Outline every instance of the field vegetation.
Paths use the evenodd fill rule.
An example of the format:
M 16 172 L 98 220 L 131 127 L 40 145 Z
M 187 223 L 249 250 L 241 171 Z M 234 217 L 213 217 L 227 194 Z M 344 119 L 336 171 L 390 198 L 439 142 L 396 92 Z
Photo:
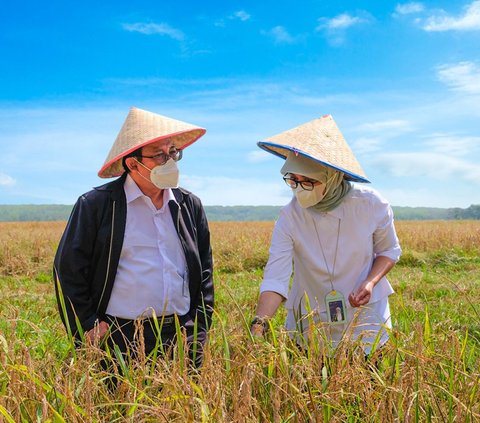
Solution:
M 253 340 L 249 335 L 248 326 L 254 312 L 263 267 L 267 260 L 273 222 L 211 222 L 215 265 L 216 311 L 202 371 L 197 373 L 187 367 L 183 348 L 178 348 L 174 361 L 158 360 L 119 364 L 124 369 L 113 392 L 106 381 L 109 376 L 98 364 L 105 353 L 95 346 L 77 350 L 72 347 L 60 322 L 51 275 L 52 258 L 66 222 L 0 223 L 0 422 L 142 422 L 146 421 L 201 422 L 307 422 L 480 422 L 480 221 L 398 221 L 397 229 L 403 250 L 402 258 L 389 277 L 396 292 L 391 298 L 394 327 L 389 345 L 366 359 L 354 352 L 356 346 L 345 343 L 333 354 L 321 350 L 314 341 L 306 351 L 299 351 L 282 329 L 283 311 L 271 323 L 271 329 L 265 340 Z

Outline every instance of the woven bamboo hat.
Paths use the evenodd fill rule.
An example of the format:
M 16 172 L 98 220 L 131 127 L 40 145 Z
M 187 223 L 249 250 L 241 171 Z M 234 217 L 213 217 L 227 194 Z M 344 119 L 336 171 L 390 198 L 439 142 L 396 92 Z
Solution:
M 276 135 L 258 143 L 259 147 L 284 159 L 287 157 L 289 151 L 293 152 L 297 155 L 303 156 L 321 164 L 343 172 L 346 179 L 357 182 L 369 182 L 363 170 L 340 131 L 331 115 L 326 115 Z
M 194 125 L 136 108 L 132 107 L 106 159 L 104 164 L 98 173 L 98 177 L 105 178 L 120 176 L 124 171 L 122 164 L 122 158 L 137 149 L 159 140 L 168 138 L 172 139 L 176 148 L 182 150 L 193 143 L 206 133 L 205 129 Z

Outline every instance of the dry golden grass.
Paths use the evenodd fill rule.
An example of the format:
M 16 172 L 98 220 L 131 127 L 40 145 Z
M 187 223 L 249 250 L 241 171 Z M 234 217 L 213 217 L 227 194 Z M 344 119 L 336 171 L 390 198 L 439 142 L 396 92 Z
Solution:
M 0 275 L 21 275 L 28 276 L 50 272 L 54 253 L 66 222 L 0 222 Z M 234 273 L 264 267 L 268 258 L 268 250 L 274 223 L 270 222 L 210 222 L 212 245 L 216 270 Z M 480 252 L 480 221 L 397 221 L 396 225 L 398 234 L 404 253 L 419 254 L 450 250 L 458 250 L 470 254 Z
M 403 251 L 404 259 L 410 262 L 411 258 L 422 259 L 429 255 L 443 253 L 450 251 L 470 255 L 480 255 L 480 221 L 396 221 L 397 232 Z M 216 270 L 231 272 L 247 271 L 264 267 L 268 259 L 268 250 L 274 223 L 270 222 L 211 222 L 212 244 Z
M 348 349 L 334 357 L 324 358 L 315 348 L 307 355 L 297 349 L 281 329 L 280 319 L 275 321 L 275 330 L 266 341 L 253 342 L 248 335 L 248 322 L 254 309 L 262 267 L 266 263 L 273 222 L 210 222 L 215 263 L 217 299 L 214 323 L 201 374 L 191 375 L 180 359 L 170 363 L 159 359 L 154 369 L 131 366 L 113 394 L 104 382 L 106 375 L 97 364 L 102 351 L 94 349 L 78 351 L 73 359 L 56 307 L 50 273 L 53 255 L 66 222 L 0 223 L 0 422 L 46 421 L 63 422 L 107 421 L 250 422 L 262 421 L 287 422 L 323 421 L 340 422 L 460 421 L 465 422 L 480 421 L 480 383 L 479 364 L 480 328 L 478 322 L 480 221 L 438 222 L 399 222 L 397 228 L 405 256 L 411 258 L 393 270 L 391 278 L 397 292 L 392 298 L 392 308 L 395 324 L 392 340 L 384 354 L 380 369 L 374 369 L 360 357 L 352 356 Z M 412 258 L 430 259 L 464 255 L 468 260 L 444 261 L 442 266 L 419 266 Z M 323 359 L 329 372 L 322 372 Z
M 54 253 L 66 224 L 65 222 L 0 222 L 0 275 L 18 275 L 31 276 L 41 272 L 46 273 L 50 271 L 53 260 Z
M 467 252 L 480 251 L 480 220 L 462 221 L 396 221 L 396 228 L 403 251 L 428 252 L 450 249 L 458 249 Z
M 273 227 L 273 222 L 210 222 L 212 246 L 214 258 L 215 268 L 220 271 L 233 272 L 231 273 L 263 267 L 266 263 L 268 259 L 268 250 L 271 238 L 271 234 Z

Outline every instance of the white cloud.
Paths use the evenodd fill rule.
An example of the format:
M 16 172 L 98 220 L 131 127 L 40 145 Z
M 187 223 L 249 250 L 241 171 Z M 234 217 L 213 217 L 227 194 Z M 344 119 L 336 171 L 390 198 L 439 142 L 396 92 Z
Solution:
M 362 131 L 375 132 L 382 132 L 386 131 L 391 130 L 398 132 L 408 132 L 414 130 L 410 122 L 403 120 L 395 119 L 390 120 L 373 122 L 361 124 L 358 129 Z
M 0 187 L 4 186 L 6 187 L 15 185 L 16 182 L 15 179 L 8 175 L 0 172 Z
M 367 22 L 367 19 L 357 16 L 353 16 L 347 13 L 343 13 L 333 18 L 328 19 L 323 17 L 318 19 L 319 24 L 316 28 L 317 32 L 324 29 L 331 30 L 341 30 L 346 29 L 355 25 Z
M 267 161 L 269 161 L 273 156 L 272 154 L 262 150 L 250 151 L 247 156 L 247 161 L 251 163 L 259 163 Z
M 290 191 L 279 177 L 276 182 L 265 182 L 260 183 L 258 179 L 219 177 L 211 177 L 193 176 L 181 175 L 181 185 L 199 196 L 205 205 L 221 205 L 225 206 L 246 205 L 284 205 L 291 199 L 291 189 Z
M 231 20 L 238 20 L 242 22 L 245 22 L 251 19 L 251 15 L 245 11 L 243 10 L 239 10 L 224 18 L 217 19 L 214 23 L 214 26 L 224 28 L 226 25 L 226 19 Z
M 439 80 L 443 82 L 455 90 L 475 94 L 480 93 L 480 67 L 472 62 L 467 61 L 463 62 L 460 62 L 456 64 L 450 64 L 442 65 L 437 67 L 437 73 Z
M 251 17 L 252 16 L 243 10 L 239 10 L 241 11 L 237 11 L 230 16 L 229 18 L 232 19 L 237 19 L 242 21 L 246 21 L 250 19 Z
M 410 184 L 412 185 L 402 187 L 382 189 L 382 195 L 394 206 L 425 207 L 435 207 L 444 208 L 459 207 L 466 208 L 472 204 L 472 198 L 465 193 L 461 194 L 458 190 L 453 196 L 446 192 L 442 184 L 427 187 Z
M 437 15 L 430 16 L 423 25 L 423 29 L 427 31 L 448 31 L 452 30 L 457 31 L 480 30 L 480 0 L 477 0 L 465 7 L 464 15 L 459 16 L 450 16 L 444 11 L 442 11 Z
M 319 23 L 315 29 L 318 32 L 324 32 L 331 45 L 335 46 L 339 46 L 343 44 L 345 38 L 346 30 L 354 26 L 366 23 L 370 20 L 369 15 L 363 11 L 363 16 L 353 16 L 348 13 L 344 13 L 331 18 L 327 18 L 323 17 L 318 19 L 318 23 Z
M 276 43 L 281 44 L 291 44 L 295 42 L 295 37 L 289 34 L 287 30 L 282 26 L 277 26 L 268 31 L 262 31 L 262 34 L 267 35 L 272 37 Z
M 360 155 L 372 153 L 380 150 L 383 144 L 383 140 L 379 138 L 361 137 L 357 139 L 352 143 L 352 148 L 354 152 Z
M 386 173 L 390 173 L 392 176 L 401 178 L 414 177 L 418 177 L 429 178 L 446 181 L 450 179 L 457 180 L 462 179 L 470 182 L 476 185 L 480 185 L 480 168 L 476 163 L 472 163 L 466 160 L 434 151 L 429 152 L 426 151 L 422 152 L 388 153 L 376 155 L 369 162 L 383 169 Z
M 406 120 L 396 119 L 362 123 L 355 130 L 363 134 L 351 144 L 356 153 L 362 154 L 366 154 L 378 151 L 382 149 L 386 141 L 393 139 L 403 134 L 414 131 L 412 123 Z
M 160 24 L 152 23 L 134 23 L 130 24 L 123 24 L 124 29 L 130 32 L 138 32 L 147 35 L 157 34 L 164 35 L 176 40 L 181 41 L 185 39 L 185 34 L 180 30 L 176 29 L 165 23 L 158 23 Z
M 159 83 L 162 88 L 152 92 L 151 87 L 138 106 L 156 112 L 206 127 L 208 132 L 201 141 L 191 146 L 180 165 L 182 184 L 197 194 L 207 204 L 286 204 L 291 195 L 278 173 L 282 160 L 258 148 L 258 155 L 252 154 L 257 141 L 295 126 L 328 112 L 332 113 L 367 174 L 381 193 L 393 201 L 387 190 L 396 187 L 405 189 L 406 195 L 395 200 L 394 205 L 416 205 L 433 206 L 466 206 L 479 203 L 477 166 L 480 159 L 478 125 L 480 114 L 477 96 L 442 93 L 432 97 L 418 86 L 402 92 L 379 91 L 330 95 L 324 89 L 327 81 L 321 78 L 315 80 L 234 79 L 172 80 L 163 92 L 165 84 Z M 9 103 L 0 109 L 0 145 L 5 148 L 0 157 L 0 171 L 17 179 L 14 189 L 1 188 L 0 200 L 5 203 L 28 203 L 30 196 L 34 202 L 72 203 L 79 194 L 104 182 L 96 176 L 132 103 L 121 99 L 114 103 L 98 102 L 54 109 L 12 107 Z M 189 177 L 183 182 L 183 172 L 187 175 L 209 175 L 211 179 Z M 421 190 L 437 193 L 422 198 L 416 194 Z M 37 158 L 27 163 L 18 159 L 26 156 Z M 471 189 L 459 199 L 461 189 Z M 397 179 L 392 176 L 392 168 L 401 176 Z M 265 162 L 255 162 L 263 155 Z M 42 199 L 35 200 L 36 195 L 42 195 Z M 17 195 L 22 190 L 23 198 Z
M 431 139 L 427 140 L 426 145 L 430 147 L 433 151 L 450 156 L 469 156 L 476 150 L 480 150 L 480 137 L 474 137 L 451 134 L 435 134 Z
M 410 3 L 397 4 L 395 9 L 395 13 L 398 15 L 405 15 L 417 13 L 421 12 L 424 10 L 424 6 L 422 3 L 416 2 L 408 2 Z

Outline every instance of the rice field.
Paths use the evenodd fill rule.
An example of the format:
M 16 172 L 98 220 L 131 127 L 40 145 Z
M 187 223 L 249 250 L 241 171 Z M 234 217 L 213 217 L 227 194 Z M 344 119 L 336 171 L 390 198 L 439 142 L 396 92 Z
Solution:
M 196 373 L 187 366 L 182 348 L 177 349 L 175 359 L 126 363 L 115 390 L 111 390 L 105 381 L 110 375 L 97 364 L 106 353 L 95 347 L 75 350 L 68 341 L 57 311 L 51 275 L 52 257 L 66 222 L 0 223 L 0 422 L 148 422 L 166 421 L 191 422 L 328 422 L 480 422 L 480 221 L 400 221 L 395 224 L 403 249 L 403 257 L 388 277 L 396 292 L 391 298 L 394 327 L 389 345 L 366 360 L 354 353 L 354 346 L 344 343 L 335 354 L 328 354 L 313 343 L 307 351 L 299 351 L 282 329 L 283 312 L 278 313 L 265 340 L 253 340 L 249 335 L 248 326 L 254 312 L 263 267 L 266 263 L 273 222 L 211 222 L 215 268 L 216 310 L 202 370 Z

